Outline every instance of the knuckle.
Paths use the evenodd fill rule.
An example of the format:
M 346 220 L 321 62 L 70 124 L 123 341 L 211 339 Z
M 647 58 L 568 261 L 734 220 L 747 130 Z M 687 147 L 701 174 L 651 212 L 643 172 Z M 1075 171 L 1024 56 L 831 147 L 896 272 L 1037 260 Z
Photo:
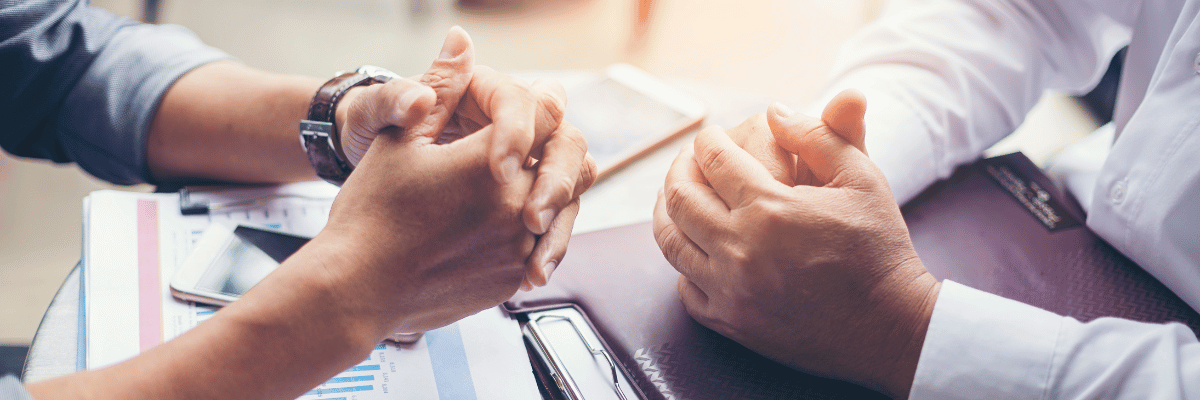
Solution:
M 555 123 L 561 123 L 565 114 L 565 105 L 563 100 L 548 92 L 541 94 L 540 99 L 541 107 L 546 113 L 549 120 Z
M 589 188 L 595 183 L 598 173 L 598 168 L 593 157 L 589 153 L 585 153 L 584 164 L 580 172 L 580 177 L 577 183 L 577 188 L 580 188 L 580 192 Z
M 568 200 L 573 197 L 575 190 L 576 183 L 574 181 L 574 177 L 557 171 L 549 171 L 543 173 L 539 180 L 545 180 L 548 182 L 546 187 L 549 191 L 551 202 L 564 203 Z M 561 206 L 564 204 L 557 204 Z
M 696 155 L 698 164 L 703 171 L 715 171 L 724 168 L 727 162 L 729 155 L 726 149 L 712 146 L 705 146 L 697 149 Z
M 853 166 L 845 164 L 838 164 L 833 167 L 831 176 L 833 180 L 837 180 L 843 177 L 861 175 L 859 174 L 853 174 L 855 168 Z M 864 184 L 869 184 L 868 182 L 861 180 L 855 180 L 858 182 Z
M 457 81 L 458 74 L 451 70 L 435 69 L 429 71 L 421 76 L 420 82 L 433 88 L 436 90 L 452 87 Z
M 682 264 L 683 259 L 682 255 L 684 248 L 684 239 L 675 227 L 672 226 L 667 229 L 659 243 L 660 249 L 667 261 L 679 271 L 686 276 L 690 266 Z
M 835 135 L 820 119 L 804 119 L 803 121 L 794 126 L 791 130 L 793 135 L 800 143 L 809 144 L 818 144 L 831 139 L 831 135 Z
M 660 248 L 665 251 L 667 242 L 670 234 L 669 231 L 672 224 L 668 222 L 664 223 L 659 221 L 656 215 L 656 220 L 653 226 L 653 236 L 655 237 L 656 241 Z
M 678 231 L 673 222 L 669 222 L 659 225 L 656 224 L 654 235 L 659 245 L 665 256 L 671 259 L 680 247 Z M 673 266 L 676 263 L 672 262 Z
M 664 191 L 665 203 L 667 214 L 673 218 L 679 215 L 679 211 L 685 207 L 688 202 L 688 197 L 687 186 L 679 181 L 674 181 L 667 183 L 664 187 Z

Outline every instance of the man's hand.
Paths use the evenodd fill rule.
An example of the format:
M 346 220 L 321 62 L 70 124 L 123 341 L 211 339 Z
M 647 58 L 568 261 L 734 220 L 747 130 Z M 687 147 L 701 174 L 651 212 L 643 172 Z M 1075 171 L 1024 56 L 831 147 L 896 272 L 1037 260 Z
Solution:
M 358 142 L 343 145 L 345 150 L 362 145 L 357 165 L 334 203 L 327 228 L 245 295 L 190 332 L 116 365 L 30 386 L 37 398 L 226 398 L 231 392 L 247 398 L 293 399 L 359 361 L 384 337 L 397 331 L 417 332 L 438 328 L 506 300 L 527 280 L 544 283 L 549 274 L 541 268 L 561 260 L 578 206 L 578 195 L 592 183 L 595 170 L 579 131 L 562 121 L 563 89 L 550 81 L 530 85 L 473 64 L 470 39 L 457 27 L 449 34 L 441 56 L 424 76 L 351 90 L 337 112 L 342 132 Z M 294 126 L 317 81 L 304 80 L 283 105 L 268 102 L 274 97 L 254 98 L 260 109 L 296 111 L 265 125 L 288 127 L 287 141 L 270 129 L 258 139 L 228 132 L 246 145 L 219 156 L 197 154 L 203 175 L 187 169 L 192 163 L 151 163 L 157 177 L 190 176 L 265 182 L 312 173 L 295 141 Z M 225 83 L 225 75 L 241 76 L 238 83 L 256 82 L 254 74 L 236 75 L 246 68 L 220 65 L 179 84 L 172 112 L 160 117 L 155 142 L 165 146 L 153 158 L 163 161 L 206 139 L 213 125 L 239 127 L 227 119 L 207 119 L 188 94 Z M 272 152 L 252 161 L 269 166 L 290 159 L 284 167 L 261 176 L 235 169 L 206 170 L 251 149 L 259 142 L 271 143 Z M 181 140 L 170 134 L 192 125 L 204 125 Z M 216 96 L 198 105 L 224 104 L 226 97 Z
M 911 243 L 905 225 L 884 177 L 862 151 L 864 101 L 858 92 L 846 92 L 833 99 L 821 120 L 794 114 L 781 105 L 773 105 L 765 119 L 757 116 L 728 134 L 714 127 L 700 132 L 693 146 L 684 149 L 671 167 L 654 213 L 655 236 L 667 259 L 680 271 L 679 294 L 689 313 L 701 323 L 759 353 L 797 369 L 857 382 L 896 397 L 907 396 L 940 284 L 923 267 Z M 791 155 L 778 152 L 770 144 L 772 138 Z M 773 137 L 764 136 L 766 121 Z
M 578 209 L 579 196 L 595 181 L 596 169 L 581 131 L 562 120 L 565 104 L 565 90 L 553 80 L 539 80 L 532 85 L 482 66 L 475 66 L 473 46 L 469 37 L 461 28 L 455 27 L 449 33 L 438 58 L 424 75 L 410 79 L 397 79 L 385 84 L 351 90 L 338 113 L 342 122 L 343 148 L 353 163 L 357 164 L 379 132 L 387 128 L 404 126 L 403 134 L 421 143 L 449 143 L 469 135 L 482 134 L 490 136 L 490 147 L 485 157 L 496 180 L 508 184 L 528 170 L 536 170 L 537 176 L 532 189 L 526 196 L 522 210 L 522 218 L 529 232 L 540 236 L 532 254 L 526 259 L 527 273 L 522 288 L 545 285 L 553 270 L 564 255 Z M 413 110 L 425 118 L 414 124 L 404 125 Z
M 438 328 L 508 299 L 524 279 L 525 262 L 537 240 L 520 221 L 521 208 L 534 179 L 533 171 L 523 170 L 508 183 L 495 182 L 485 158 L 490 148 L 490 135 L 472 135 L 446 145 L 428 142 L 393 131 L 381 134 L 344 186 L 331 212 L 329 224 L 314 241 L 332 242 L 346 249 L 344 269 L 333 272 L 333 280 L 357 289 L 341 296 L 353 305 L 346 309 L 363 311 L 365 319 L 381 322 L 386 331 L 418 332 Z

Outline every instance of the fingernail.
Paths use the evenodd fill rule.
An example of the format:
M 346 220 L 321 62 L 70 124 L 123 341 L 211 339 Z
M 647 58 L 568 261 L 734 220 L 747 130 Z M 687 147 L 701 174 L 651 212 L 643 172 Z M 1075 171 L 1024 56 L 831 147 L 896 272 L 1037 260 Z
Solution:
M 515 156 L 508 156 L 502 161 L 500 166 L 502 177 L 506 183 L 515 182 L 519 175 L 521 166 L 519 159 Z
M 554 210 L 550 208 L 546 208 L 538 213 L 539 221 L 540 233 L 544 234 L 547 232 L 556 214 Z
M 544 276 L 546 280 L 542 285 L 548 284 L 550 278 L 553 272 L 554 272 L 558 265 L 556 261 L 550 261 L 542 266 L 543 277 Z
M 796 112 L 784 104 L 779 102 L 776 102 L 771 105 L 772 112 L 781 117 L 787 118 L 792 116 L 796 114 Z
M 455 26 L 450 31 L 442 47 L 439 55 L 439 59 L 446 60 L 455 58 L 464 53 L 467 48 L 468 40 L 461 40 L 460 35 L 455 34 L 454 31 L 462 28 Z

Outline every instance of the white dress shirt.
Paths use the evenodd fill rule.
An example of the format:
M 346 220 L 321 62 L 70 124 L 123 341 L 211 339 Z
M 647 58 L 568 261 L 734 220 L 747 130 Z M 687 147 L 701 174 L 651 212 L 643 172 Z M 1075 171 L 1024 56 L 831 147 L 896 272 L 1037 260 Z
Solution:
M 1014 130 L 1047 88 L 1079 93 L 1094 87 L 1116 50 L 1129 44 L 1114 117 L 1116 138 L 1097 178 L 1087 222 L 1091 229 L 1170 288 L 1194 309 L 1200 307 L 1200 0 L 894 0 L 880 21 L 849 41 L 842 54 L 831 93 L 853 86 L 868 95 L 867 149 L 888 178 L 898 201 L 905 202 L 937 179 L 947 177 L 955 167 L 978 157 L 983 150 Z M 1192 332 L 1181 324 L 1158 325 L 1108 318 L 1085 323 L 946 281 L 935 308 L 911 393 L 912 398 L 1157 398 L 1200 398 L 1200 345 Z

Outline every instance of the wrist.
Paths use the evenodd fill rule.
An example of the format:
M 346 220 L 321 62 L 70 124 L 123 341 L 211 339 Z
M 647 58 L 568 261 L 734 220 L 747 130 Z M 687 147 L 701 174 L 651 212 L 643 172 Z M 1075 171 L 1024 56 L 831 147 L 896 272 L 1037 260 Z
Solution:
M 295 342 L 303 342 L 307 345 L 324 347 L 329 355 L 366 353 L 381 340 L 387 330 L 377 316 L 367 307 L 378 307 L 378 302 L 372 302 L 375 296 L 364 296 L 360 281 L 355 283 L 353 271 L 361 268 L 362 262 L 354 255 L 355 247 L 345 243 L 329 240 L 328 235 L 318 235 L 285 261 L 279 268 L 243 297 L 225 308 L 243 310 L 234 314 L 242 318 L 234 318 L 242 325 L 250 325 L 264 331 L 278 330 Z
M 369 347 L 375 345 L 394 330 L 402 313 L 392 302 L 386 290 L 381 290 L 378 282 L 385 279 L 377 272 L 387 270 L 376 266 L 380 264 L 379 251 L 363 248 L 360 244 L 372 242 L 326 229 L 313 240 L 312 258 L 319 260 L 323 277 L 316 282 L 321 288 L 322 298 L 345 319 L 349 320 L 346 335 Z
M 354 326 L 347 325 L 350 335 L 366 336 L 365 343 L 372 346 L 391 334 L 408 319 L 412 317 L 402 298 L 396 298 L 397 294 L 409 291 L 400 288 L 406 284 L 404 261 L 408 250 L 398 246 L 376 247 L 378 233 L 373 229 L 363 229 L 365 224 L 331 224 L 310 242 L 312 252 L 305 255 L 319 262 L 323 276 L 316 280 L 321 287 L 322 298 L 338 311 L 341 317 L 350 320 Z
M 890 367 L 883 370 L 877 381 L 886 394 L 893 398 L 906 399 L 911 389 L 929 325 L 942 283 L 926 271 L 911 281 L 905 291 L 903 306 L 898 313 L 902 319 L 892 331 L 893 335 L 885 341 L 887 348 L 894 351 L 882 360 L 892 360 Z
M 307 118 L 300 122 L 300 136 L 301 142 L 318 176 L 335 185 L 343 184 L 355 167 L 347 158 L 342 148 L 344 142 L 337 121 L 339 112 L 344 123 L 349 113 L 347 107 L 353 102 L 345 97 L 357 87 L 387 82 L 397 77 L 394 73 L 377 67 L 363 66 L 352 72 L 341 72 L 318 89 L 310 104 Z

